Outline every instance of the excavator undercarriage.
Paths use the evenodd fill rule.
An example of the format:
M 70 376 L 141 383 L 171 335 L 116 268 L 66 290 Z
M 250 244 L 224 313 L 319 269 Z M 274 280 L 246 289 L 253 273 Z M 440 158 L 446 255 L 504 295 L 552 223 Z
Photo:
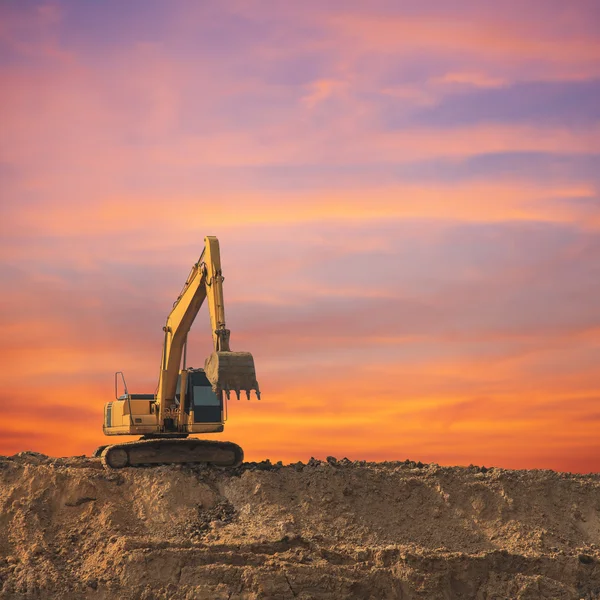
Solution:
M 106 468 L 117 469 L 127 467 L 138 467 L 171 464 L 194 464 L 203 463 L 221 467 L 237 467 L 243 462 L 243 449 L 235 443 L 191 438 L 155 438 L 99 447 L 95 454 L 101 458 L 102 463 Z

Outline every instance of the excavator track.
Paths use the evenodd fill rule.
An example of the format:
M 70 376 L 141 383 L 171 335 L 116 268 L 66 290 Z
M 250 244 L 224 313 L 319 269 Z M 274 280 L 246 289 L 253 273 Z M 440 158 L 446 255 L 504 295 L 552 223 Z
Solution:
M 243 449 L 234 443 L 191 438 L 185 439 L 166 439 L 158 439 L 142 440 L 111 445 L 103 449 L 100 456 L 103 466 L 108 469 L 117 469 L 127 467 L 135 467 L 170 464 L 208 464 L 220 467 L 237 467 L 243 462 Z

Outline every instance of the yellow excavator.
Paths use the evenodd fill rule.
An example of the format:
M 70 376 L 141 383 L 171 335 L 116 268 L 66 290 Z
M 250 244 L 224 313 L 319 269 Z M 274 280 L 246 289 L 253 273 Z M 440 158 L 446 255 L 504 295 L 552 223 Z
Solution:
M 100 457 L 104 466 L 110 468 L 180 463 L 206 463 L 224 467 L 236 467 L 243 461 L 243 450 L 235 443 L 191 438 L 190 434 L 223 432 L 226 416 L 226 402 L 232 391 L 240 399 L 240 392 L 245 392 L 249 400 L 251 391 L 260 399 L 253 357 L 249 352 L 232 352 L 229 345 L 230 331 L 226 328 L 223 295 L 223 280 L 218 239 L 208 235 L 204 240 L 204 248 L 198 261 L 192 268 L 187 280 L 168 317 L 164 329 L 164 342 L 158 384 L 155 394 L 130 394 L 122 371 L 115 374 L 115 400 L 104 405 L 104 435 L 142 435 L 138 441 L 113 444 L 99 447 L 93 455 Z M 206 360 L 204 369 L 186 368 L 187 335 L 205 299 L 207 298 L 213 337 L 214 351 Z M 116 395 L 119 379 L 122 383 L 124 394 Z

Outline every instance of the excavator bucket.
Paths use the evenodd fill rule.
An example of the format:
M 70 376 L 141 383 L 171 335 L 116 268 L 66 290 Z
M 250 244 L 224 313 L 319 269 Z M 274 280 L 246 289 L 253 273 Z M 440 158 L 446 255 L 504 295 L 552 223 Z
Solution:
M 225 391 L 227 398 L 231 397 L 229 392 L 234 391 L 239 400 L 241 391 L 245 391 L 248 399 L 250 399 L 250 393 L 253 389 L 260 400 L 260 392 L 256 376 L 253 355 L 247 352 L 218 351 L 213 353 L 205 360 L 205 373 L 212 386 L 214 392 L 218 394 L 221 390 Z

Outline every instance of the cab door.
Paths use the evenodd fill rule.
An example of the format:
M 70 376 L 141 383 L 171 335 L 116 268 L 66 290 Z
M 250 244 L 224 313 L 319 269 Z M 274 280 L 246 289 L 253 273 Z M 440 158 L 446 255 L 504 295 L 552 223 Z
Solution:
M 215 394 L 204 372 L 197 371 L 188 374 L 188 396 L 190 401 L 188 405 L 193 414 L 193 419 L 194 423 L 223 423 L 223 406 L 222 399 Z

